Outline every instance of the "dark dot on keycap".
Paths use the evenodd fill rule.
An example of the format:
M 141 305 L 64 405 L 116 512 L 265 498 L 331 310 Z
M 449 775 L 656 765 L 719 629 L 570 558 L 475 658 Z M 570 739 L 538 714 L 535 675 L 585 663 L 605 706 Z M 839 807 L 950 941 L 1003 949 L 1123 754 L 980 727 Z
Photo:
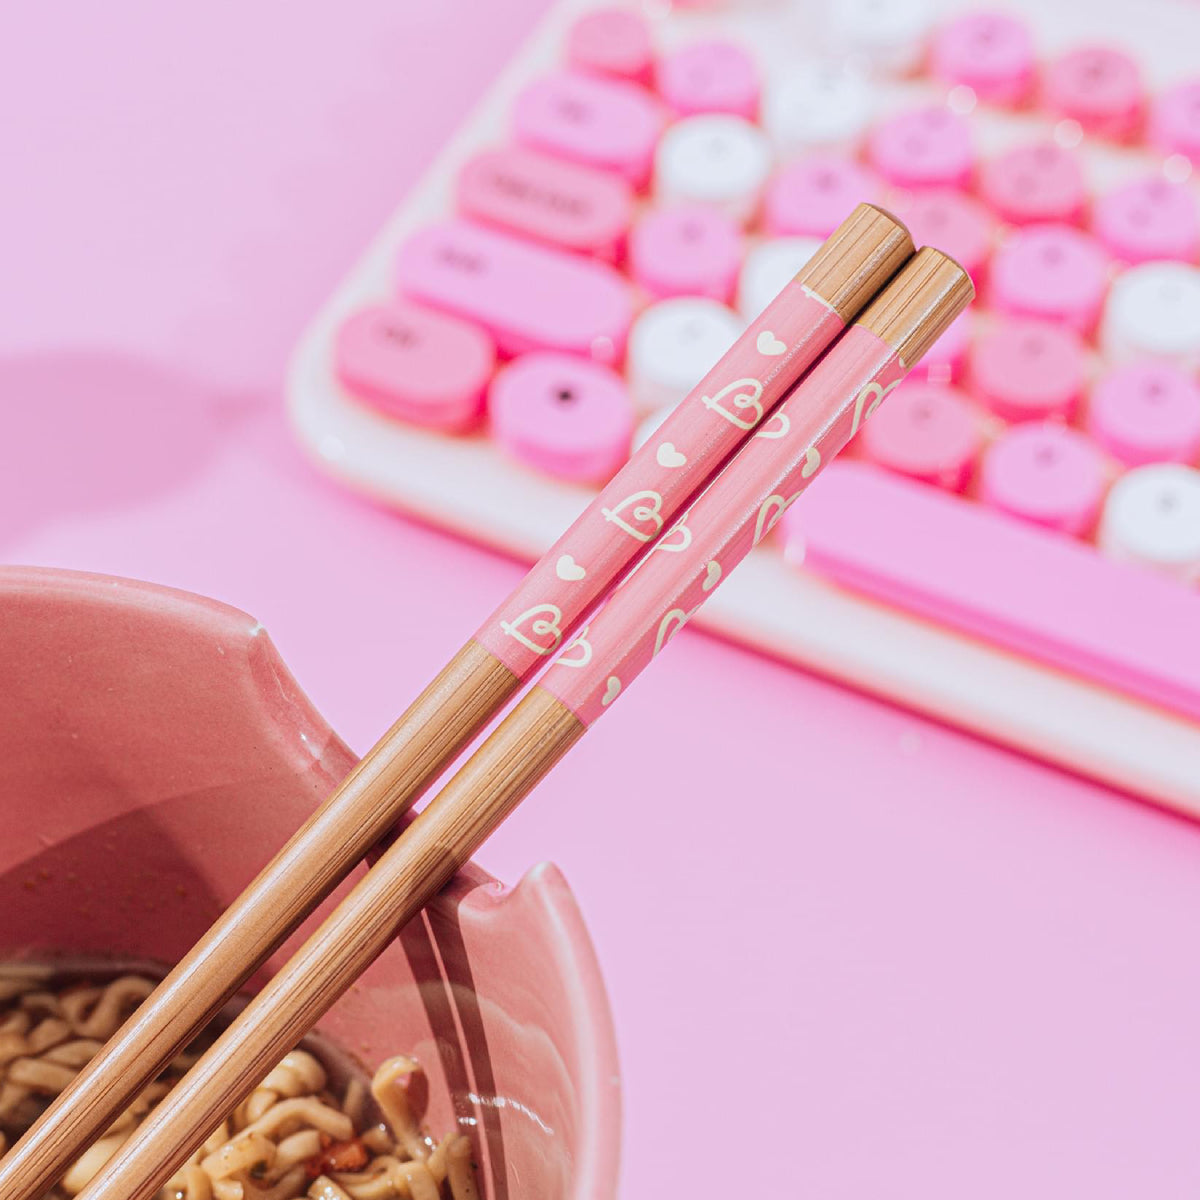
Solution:
M 1034 148 L 1034 157 L 1038 164 L 1044 167 L 1049 167 L 1055 165 L 1057 158 L 1057 152 L 1055 148 L 1050 146 L 1042 145 Z
M 585 120 L 588 114 L 586 106 L 577 100 L 566 97 L 558 99 L 557 105 L 558 111 L 564 119 L 573 123 L 580 123 Z
M 700 339 L 703 335 L 703 328 L 700 322 L 693 320 L 686 320 L 681 327 L 681 332 L 684 340 L 694 341 Z
M 1020 193 L 1029 193 L 1037 190 L 1038 180 L 1036 176 L 1025 172 L 1019 172 L 1013 177 L 1014 191 Z
M 931 420 L 934 415 L 933 409 L 926 401 L 912 406 L 911 410 L 911 416 L 914 423 L 919 425 L 924 424 Z
M 383 332 L 386 337 L 397 344 L 407 346 L 414 344 L 417 340 L 412 330 L 406 326 L 384 325 Z
M 708 139 L 707 145 L 710 153 L 717 157 L 722 157 L 728 152 L 728 145 L 726 141 L 723 137 L 715 136 Z
M 1044 351 L 1045 346 L 1042 338 L 1036 334 L 1029 334 L 1022 339 L 1022 349 L 1025 354 L 1032 357 L 1040 356 Z
M 927 152 L 928 144 L 924 137 L 919 134 L 909 134 L 905 141 L 905 149 L 910 155 L 917 156 L 922 156 Z
M 1035 451 L 1034 460 L 1037 466 L 1046 469 L 1053 467 L 1058 461 L 1058 450 L 1053 446 L 1049 445 L 1045 445 L 1040 447 Z
M 1139 205 L 1135 205 L 1128 210 L 1128 218 L 1131 224 L 1139 227 L 1144 228 L 1150 224 L 1153 218 L 1151 213 L 1144 207 Z
M 1178 506 L 1178 498 L 1175 492 L 1171 491 L 1163 491 L 1158 494 L 1157 501 L 1157 506 L 1162 512 L 1167 513 L 1173 512 Z
M 569 404 L 574 402 L 577 398 L 573 389 L 568 386 L 560 386 L 554 393 L 554 399 L 561 404 Z
M 1155 404 L 1160 403 L 1166 398 L 1167 393 L 1167 389 L 1161 380 L 1155 379 L 1146 380 L 1143 390 L 1143 394 L 1148 401 Z
M 1062 247 L 1055 244 L 1051 244 L 1043 247 L 1041 251 L 1041 258 L 1043 263 L 1049 267 L 1057 267 L 1061 265 L 1065 259 L 1065 255 Z
M 681 227 L 681 235 L 684 241 L 694 242 L 702 239 L 704 234 L 703 226 L 699 222 L 692 220 L 686 220 Z
M 1093 86 L 1103 83 L 1110 73 L 1110 65 L 1107 59 L 1096 57 L 1090 57 L 1084 59 L 1081 65 L 1080 72 L 1081 77 L 1080 82 L 1085 86 Z
M 831 191 L 836 188 L 838 180 L 837 174 L 829 169 L 823 169 L 818 171 L 814 177 L 814 185 L 818 190 L 825 191 Z

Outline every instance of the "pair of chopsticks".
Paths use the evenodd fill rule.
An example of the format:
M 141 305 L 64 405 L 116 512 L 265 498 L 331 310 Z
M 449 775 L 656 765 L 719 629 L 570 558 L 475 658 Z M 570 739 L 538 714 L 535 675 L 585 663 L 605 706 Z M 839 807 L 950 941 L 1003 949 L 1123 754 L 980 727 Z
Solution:
M 517 589 L 0 1163 L 0 1195 L 6 1200 L 37 1200 L 385 834 L 439 773 L 532 675 L 551 661 L 549 669 L 293 957 L 257 995 L 84 1191 L 81 1200 L 149 1200 L 229 1112 L 308 1031 L 656 654 L 750 549 L 967 303 L 974 291 L 956 263 L 929 247 L 915 254 L 907 231 L 885 212 L 861 204 L 535 567 Z M 608 600 L 574 641 L 566 641 L 605 596 Z

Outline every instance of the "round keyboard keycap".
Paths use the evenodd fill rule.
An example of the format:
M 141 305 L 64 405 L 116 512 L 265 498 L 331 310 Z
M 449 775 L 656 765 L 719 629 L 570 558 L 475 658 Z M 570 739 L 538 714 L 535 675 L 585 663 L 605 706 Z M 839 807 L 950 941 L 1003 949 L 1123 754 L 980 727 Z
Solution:
M 982 101 L 999 104 L 1014 104 L 1023 100 L 1029 92 L 1034 78 L 1035 58 L 1032 37 L 1026 25 L 1015 18 L 997 12 L 980 12 L 962 16 L 943 27 L 935 36 L 931 51 L 931 72 L 948 84 L 969 87 Z
M 1145 93 L 1140 70 L 1135 60 L 1119 49 L 1101 46 L 1086 46 L 1064 54 L 1046 67 L 1042 76 L 1044 103 L 1049 110 L 1077 122 L 1085 132 L 1106 138 L 1121 139 L 1130 135 L 1138 125 L 1145 99 Z
M 897 210 L 909 230 L 916 246 L 931 245 L 954 258 L 972 277 L 978 287 L 992 246 L 994 223 L 987 209 L 977 201 L 961 191 L 945 188 L 932 188 L 911 194 L 907 204 Z
M 748 322 L 757 317 L 819 249 L 821 242 L 814 238 L 779 238 L 762 241 L 748 253 L 743 264 L 738 286 L 738 310 Z
M 1190 81 L 1175 86 L 1161 93 L 1152 103 L 1147 124 L 1147 140 L 1165 154 L 1181 154 L 1193 163 L 1200 162 L 1200 81 Z
M 1062 321 L 1085 333 L 1092 328 L 1103 303 L 1108 283 L 1108 258 L 1102 246 L 1086 233 L 1067 225 L 1046 224 L 1025 227 L 1005 240 L 993 257 L 990 272 L 991 297 L 995 306 L 1008 313 Z
M 1075 154 L 1050 141 L 1014 148 L 984 163 L 980 170 L 979 189 L 982 198 L 1004 221 L 1020 225 L 1038 222 L 1077 222 L 1082 215 L 1088 196 L 1082 169 Z
M 1181 184 L 1172 183 L 1156 174 L 1120 186 L 1100 197 L 1094 205 L 1092 223 L 1094 233 L 1116 257 L 1133 264 L 1162 259 L 1194 261 L 1200 248 L 1200 220 L 1192 190 Z
M 678 115 L 687 116 L 705 113 L 725 113 L 753 120 L 758 114 L 760 91 L 759 73 L 754 61 L 744 48 L 730 41 L 706 41 L 683 47 L 660 60 L 657 71 L 658 93 Z
M 695 201 L 719 206 L 736 220 L 746 222 L 755 213 L 770 168 L 771 154 L 766 138 L 758 128 L 743 118 L 717 114 L 685 118 L 669 128 L 659 143 L 656 159 L 656 186 L 659 197 L 665 201 Z
M 762 101 L 762 122 L 781 153 L 790 156 L 816 149 L 853 151 L 865 132 L 872 116 L 873 98 L 871 87 L 861 73 L 829 60 L 787 65 L 786 69 L 770 80 Z
M 973 314 L 969 308 L 955 318 L 914 367 L 909 375 L 909 379 L 924 379 L 931 383 L 945 385 L 957 380 L 961 376 L 972 336 Z
M 881 190 L 879 182 L 871 172 L 852 159 L 828 153 L 813 153 L 791 164 L 777 174 L 768 187 L 764 201 L 764 225 L 769 233 L 780 236 L 797 235 L 826 238 L 859 202 L 876 200 Z
M 604 482 L 628 457 L 634 425 L 634 412 L 622 378 L 611 369 L 568 355 L 536 352 L 517 359 L 497 374 L 488 393 L 488 405 L 492 430 L 498 443 L 518 460 L 558 478 L 579 482 Z
M 1200 470 L 1177 464 L 1156 464 L 1136 468 L 1118 480 L 1109 492 L 1097 539 L 1104 550 L 1114 557 L 1164 570 L 1190 583 L 1200 582 Z
M 383 412 L 415 424 L 452 431 L 469 427 L 482 413 L 486 386 L 495 364 L 495 350 L 490 336 L 473 324 L 402 301 L 366 308 L 349 317 L 337 331 L 334 347 L 334 370 L 342 385 L 357 398 Z
M 629 255 L 630 270 L 636 280 L 653 296 L 659 298 L 683 295 L 707 296 L 725 303 L 731 299 L 742 260 L 742 234 L 739 226 L 718 210 L 695 204 L 682 204 L 647 212 L 636 225 L 630 238 Z
M 1086 360 L 1084 346 L 1078 335 L 1066 327 L 1038 321 L 1014 319 L 1002 322 L 974 342 L 969 353 L 970 375 L 975 392 L 998 415 L 1009 421 L 1026 421 L 1051 417 L 1069 417 L 1076 408 L 1084 385 Z
M 568 32 L 566 53 L 569 65 L 576 70 L 627 79 L 639 83 L 650 83 L 653 64 L 653 47 L 649 26 L 643 17 L 627 9 L 613 7 L 594 10 L 578 18 Z
M 1130 268 L 1117 277 L 1109 293 L 1102 333 L 1103 342 L 1110 357 L 1125 360 L 1139 356 L 1167 359 L 1192 370 L 1200 363 L 1200 269 L 1183 263 L 1152 262 Z
M 1200 386 L 1192 377 L 1170 364 L 1143 362 L 1116 369 L 1101 379 L 1091 393 L 1088 409 L 1088 428 L 1092 436 L 1121 462 L 1132 466 L 1164 461 L 1191 462 L 1200 454 Z
M 878 125 L 871 133 L 868 148 L 869 160 L 883 176 L 895 185 L 908 188 L 965 186 L 969 181 L 975 164 L 970 127 L 965 119 L 943 106 L 929 106 L 900 114 Z
M 627 363 L 631 389 L 639 409 L 645 411 L 676 404 L 696 385 L 730 347 L 742 332 L 742 323 L 730 309 L 712 300 L 696 298 L 678 298 L 662 301 L 645 309 L 636 320 L 631 331 Z
M 1020 518 L 1070 534 L 1081 535 L 1091 530 L 1103 499 L 1106 481 L 1104 460 L 1092 443 L 1076 430 L 1054 424 L 1034 424 L 1008 430 L 990 446 L 982 461 L 980 494 L 986 503 Z
M 966 485 L 981 444 L 981 433 L 976 418 L 964 396 L 954 389 L 921 382 L 905 381 L 887 400 L 864 426 L 860 435 L 863 452 L 873 461 L 893 471 L 958 492 Z
M 864 57 L 874 65 L 895 72 L 907 72 L 919 65 L 932 22 L 932 9 L 929 0 L 840 0 L 830 6 L 830 32 L 834 46 L 841 52 Z

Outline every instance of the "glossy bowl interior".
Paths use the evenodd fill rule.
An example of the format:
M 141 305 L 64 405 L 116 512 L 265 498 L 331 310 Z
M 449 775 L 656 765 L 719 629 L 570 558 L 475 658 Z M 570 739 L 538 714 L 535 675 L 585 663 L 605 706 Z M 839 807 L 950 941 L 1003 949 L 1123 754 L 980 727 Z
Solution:
M 301 691 L 259 623 L 236 609 L 197 596 L 126 580 L 42 569 L 0 568 L 0 957 L 175 961 L 356 761 Z M 603 984 L 578 908 L 557 868 L 542 864 L 509 890 L 472 865 L 463 872 L 330 1013 L 320 1030 L 368 1064 L 402 1051 L 417 1054 L 430 1077 L 426 1120 L 434 1132 L 458 1127 L 474 1137 L 486 1193 L 497 1200 L 535 1197 L 593 1200 L 615 1196 L 619 1132 L 619 1096 L 615 1047 Z

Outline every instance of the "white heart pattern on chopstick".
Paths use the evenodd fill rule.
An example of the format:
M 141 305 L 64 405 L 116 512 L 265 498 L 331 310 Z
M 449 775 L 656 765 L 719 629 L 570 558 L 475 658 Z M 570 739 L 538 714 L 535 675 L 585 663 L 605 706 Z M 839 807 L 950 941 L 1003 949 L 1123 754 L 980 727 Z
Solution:
M 657 448 L 656 459 L 659 465 L 668 469 L 683 467 L 687 462 L 687 457 L 681 452 L 677 450 L 672 442 L 664 442 Z
M 621 681 L 617 676 L 613 675 L 608 677 L 605 690 L 601 700 L 602 706 L 607 707 L 617 696 L 620 692 L 622 686 Z
M 586 574 L 586 568 L 580 564 L 569 554 L 563 554 L 556 562 L 556 574 L 562 581 L 573 582 L 583 579 Z
M 756 342 L 756 348 L 760 354 L 773 357 L 784 354 L 787 349 L 786 344 L 778 338 L 769 330 L 763 330 L 758 335 Z

